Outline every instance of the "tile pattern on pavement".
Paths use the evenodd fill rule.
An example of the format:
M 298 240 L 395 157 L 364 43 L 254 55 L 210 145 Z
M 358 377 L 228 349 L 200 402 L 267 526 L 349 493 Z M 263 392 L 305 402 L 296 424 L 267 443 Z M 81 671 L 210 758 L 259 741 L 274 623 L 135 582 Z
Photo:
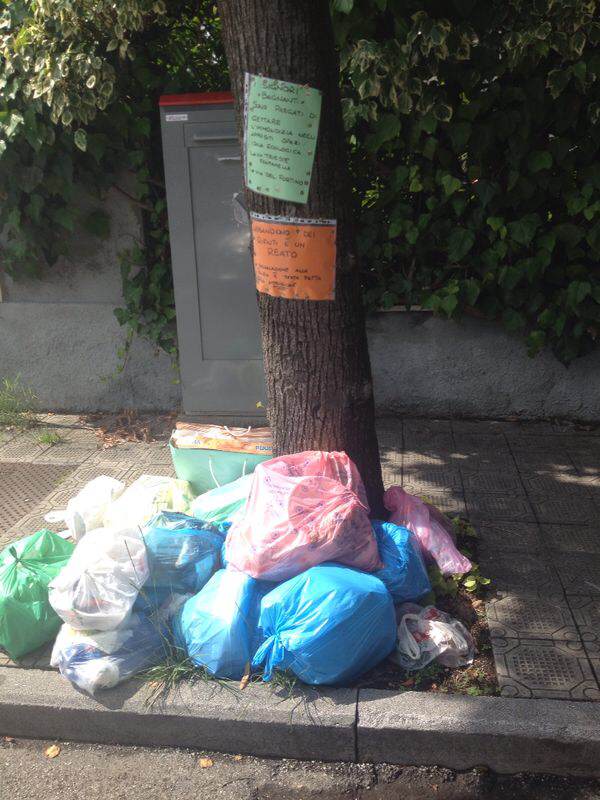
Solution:
M 550 423 L 512 423 L 507 421 L 435 420 L 382 420 L 381 448 L 385 484 L 400 483 L 409 491 L 425 496 L 448 513 L 460 513 L 471 519 L 479 535 L 479 559 L 482 573 L 493 579 L 493 593 L 486 606 L 501 695 L 511 697 L 538 697 L 584 700 L 600 700 L 600 434 Z
M 492 578 L 494 590 L 486 606 L 501 693 L 505 696 L 600 700 L 600 434 L 542 423 L 517 424 L 506 421 L 443 420 L 382 418 L 378 424 L 384 485 L 401 484 L 409 491 L 426 497 L 447 513 L 469 517 L 479 533 L 479 556 L 482 572 Z M 122 444 L 102 451 L 93 432 L 79 425 L 76 416 L 52 415 L 42 423 L 51 425 L 61 434 L 61 442 L 51 447 L 40 443 L 34 431 L 0 437 L 0 545 L 41 528 L 46 511 L 64 507 L 69 498 L 86 482 L 103 473 L 130 482 L 143 473 L 174 475 L 166 442 Z M 48 666 L 48 649 L 27 659 L 23 666 L 43 668 Z M 3 501 L 2 488 L 10 483 L 10 497 Z

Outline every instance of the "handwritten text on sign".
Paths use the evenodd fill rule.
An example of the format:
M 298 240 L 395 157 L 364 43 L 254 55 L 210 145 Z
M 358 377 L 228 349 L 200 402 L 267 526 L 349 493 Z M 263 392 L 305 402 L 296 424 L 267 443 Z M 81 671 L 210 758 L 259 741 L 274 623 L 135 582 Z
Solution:
M 258 193 L 297 203 L 307 203 L 318 132 L 321 104 L 321 92 L 311 87 L 254 75 L 246 74 L 245 159 L 247 187 Z
M 266 218 L 259 215 L 252 215 L 253 254 L 257 291 L 276 297 L 303 300 L 333 300 L 335 292 L 336 233 L 335 220 L 295 220 L 288 218 Z

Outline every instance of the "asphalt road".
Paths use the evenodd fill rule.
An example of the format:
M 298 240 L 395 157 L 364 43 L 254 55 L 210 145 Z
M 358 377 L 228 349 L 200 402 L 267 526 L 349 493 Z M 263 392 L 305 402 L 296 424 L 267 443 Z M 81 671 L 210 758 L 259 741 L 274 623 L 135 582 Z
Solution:
M 422 800 L 429 797 L 438 800 L 513 800 L 600 800 L 600 782 L 547 776 L 497 776 L 483 768 L 459 773 L 443 768 L 309 762 L 278 760 L 174 750 L 60 743 L 60 754 L 51 760 L 44 752 L 53 742 L 26 740 L 8 741 L 0 739 L 0 800 L 364 800 Z

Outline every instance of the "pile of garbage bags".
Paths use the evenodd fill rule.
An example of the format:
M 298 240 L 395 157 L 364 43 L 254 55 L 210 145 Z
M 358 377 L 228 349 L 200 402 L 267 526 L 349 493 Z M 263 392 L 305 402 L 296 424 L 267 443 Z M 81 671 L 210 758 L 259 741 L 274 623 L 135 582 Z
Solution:
M 186 481 L 144 475 L 129 487 L 104 476 L 91 482 L 51 519 L 64 521 L 67 529 L 62 536 L 43 530 L 0 553 L 0 646 L 14 659 L 55 638 L 51 663 L 79 689 L 93 694 L 165 661 L 175 652 L 218 678 L 239 679 L 253 672 L 270 681 L 276 670 L 289 670 L 308 685 L 335 685 L 353 681 L 391 654 L 407 670 L 445 651 L 453 663 L 468 663 L 473 657 L 473 644 L 466 630 L 455 627 L 421 653 L 422 629 L 426 622 L 452 623 L 451 618 L 433 618 L 431 607 L 424 608 L 425 622 L 414 603 L 427 597 L 431 589 L 425 562 L 434 560 L 443 572 L 465 572 L 471 564 L 456 548 L 445 519 L 424 503 L 395 486 L 385 494 L 385 506 L 392 512 L 390 521 L 371 520 L 364 485 L 355 466 L 345 453 L 311 451 L 262 461 L 252 473 L 195 497 Z

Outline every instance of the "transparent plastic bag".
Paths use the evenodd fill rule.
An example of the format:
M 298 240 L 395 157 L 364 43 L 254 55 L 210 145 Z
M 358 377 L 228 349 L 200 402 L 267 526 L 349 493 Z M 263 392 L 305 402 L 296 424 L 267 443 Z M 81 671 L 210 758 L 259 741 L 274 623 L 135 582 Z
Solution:
M 418 537 L 425 557 L 436 563 L 443 575 L 456 574 L 463 574 L 471 570 L 472 564 L 455 546 L 451 532 L 451 524 L 439 511 L 419 498 L 408 493 L 399 486 L 392 486 L 384 493 L 384 505 L 391 512 L 390 521 L 398 525 L 406 527 Z
M 63 625 L 54 644 L 50 664 L 59 669 L 62 675 L 83 691 L 93 694 L 100 689 L 112 688 L 121 682 L 165 660 L 168 650 L 166 631 L 159 621 L 140 614 L 134 614 L 113 631 L 102 632 L 77 630 L 68 625 Z
M 309 451 L 269 460 L 257 466 L 244 518 L 233 523 L 227 537 L 226 562 L 256 578 L 268 580 L 284 580 L 324 561 L 336 561 L 369 572 L 381 567 L 376 541 L 370 524 L 364 487 L 356 467 L 344 452 Z
M 78 543 L 68 564 L 50 584 L 49 597 L 51 605 L 64 622 L 79 630 L 110 631 L 123 623 L 130 613 L 139 591 L 148 578 L 149 572 L 146 550 L 140 531 L 135 529 L 118 530 L 98 529 L 87 534 Z
M 104 522 L 105 527 L 117 529 L 131 528 L 144 525 L 159 511 L 166 510 L 181 512 L 187 512 L 193 499 L 193 495 L 190 485 L 187 481 L 162 476 L 142 475 L 128 487 L 118 499 L 110 505 L 105 515 Z
M 473 662 L 475 647 L 472 636 L 461 622 L 432 606 L 422 607 L 408 602 L 398 607 L 400 622 L 398 629 L 398 643 L 393 657 L 396 662 L 407 671 L 420 670 L 435 659 L 444 666 L 453 667 L 465 666 Z
M 86 484 L 80 492 L 68 502 L 65 510 L 48 512 L 45 516 L 45 520 L 51 523 L 64 522 L 71 536 L 75 542 L 79 541 L 87 532 L 102 527 L 104 518 L 111 503 L 117 499 L 125 489 L 125 483 L 108 476 L 99 476 Z
M 218 523 L 231 522 L 244 515 L 254 476 L 250 474 L 199 495 L 191 504 L 189 513 L 205 522 Z

